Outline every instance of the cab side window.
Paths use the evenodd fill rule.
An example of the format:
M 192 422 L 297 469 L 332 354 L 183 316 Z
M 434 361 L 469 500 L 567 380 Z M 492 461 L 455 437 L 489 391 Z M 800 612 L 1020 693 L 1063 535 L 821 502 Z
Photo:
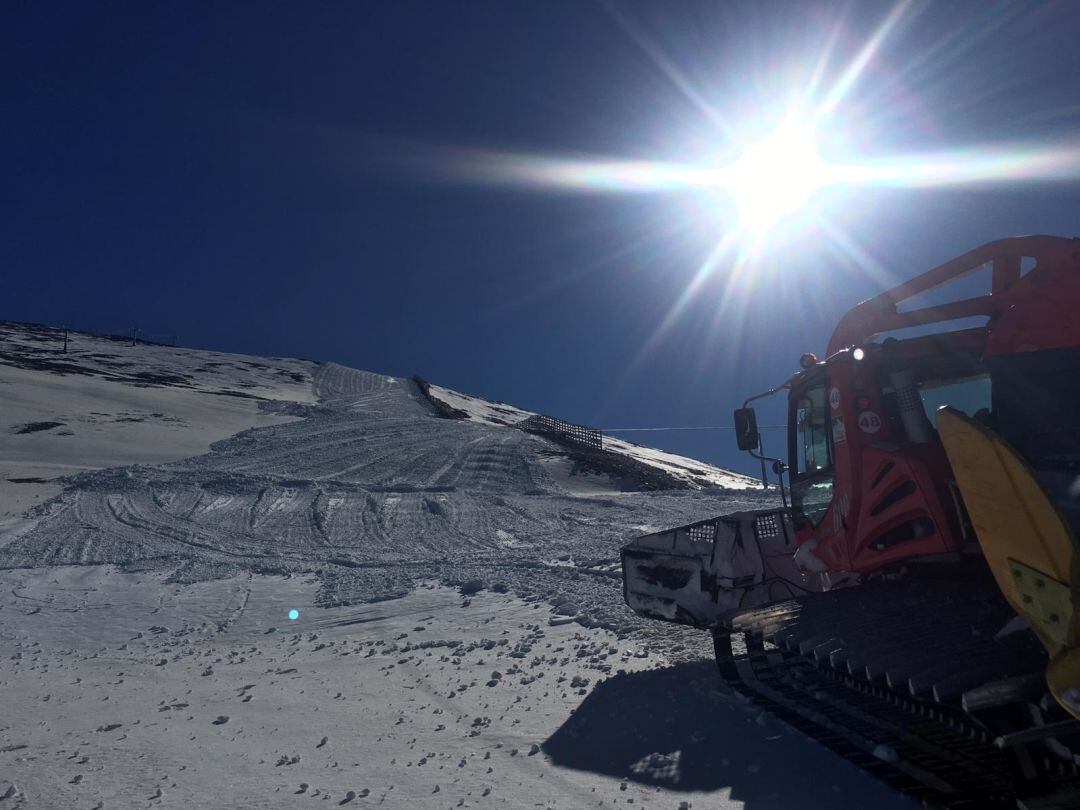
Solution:
M 833 450 L 830 429 L 825 379 L 823 375 L 796 394 L 790 405 L 789 418 L 792 423 L 792 466 L 791 489 L 793 510 L 797 521 L 806 520 L 816 526 L 827 512 L 833 496 L 834 480 Z
M 832 449 L 828 434 L 828 414 L 824 380 L 820 385 L 816 385 L 803 393 L 797 401 L 796 412 L 796 426 L 799 437 L 798 444 L 799 449 L 797 470 L 799 474 L 812 473 L 831 468 L 832 464 Z

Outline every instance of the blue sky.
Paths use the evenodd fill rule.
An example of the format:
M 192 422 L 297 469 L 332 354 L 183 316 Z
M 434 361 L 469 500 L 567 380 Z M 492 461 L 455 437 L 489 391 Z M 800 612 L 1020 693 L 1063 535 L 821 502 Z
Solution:
M 1027 233 L 1077 234 L 1080 188 L 1069 174 L 961 186 L 827 191 L 812 200 L 830 226 L 782 233 L 733 283 L 733 261 L 721 260 L 659 337 L 660 326 L 730 224 L 715 199 L 692 191 L 609 193 L 534 188 L 470 178 L 470 156 L 477 152 L 678 162 L 730 150 L 730 136 L 717 121 L 748 131 L 818 72 L 819 97 L 837 84 L 892 12 L 897 17 L 819 135 L 830 155 L 877 157 L 947 151 L 960 157 L 978 145 L 1072 152 L 1080 116 L 1080 14 L 1072 3 L 905 4 L 476 2 L 148 4 L 25 4 L 8 12 L 0 38 L 5 107 L 0 126 L 4 211 L 0 224 L 4 318 L 180 336 L 181 344 L 222 350 L 323 359 L 398 375 L 418 374 L 451 387 L 601 427 L 725 425 L 742 399 L 787 377 L 803 351 L 822 351 L 838 316 L 892 277 L 900 280 L 996 237 Z M 752 472 L 728 431 L 637 434 L 642 441 Z

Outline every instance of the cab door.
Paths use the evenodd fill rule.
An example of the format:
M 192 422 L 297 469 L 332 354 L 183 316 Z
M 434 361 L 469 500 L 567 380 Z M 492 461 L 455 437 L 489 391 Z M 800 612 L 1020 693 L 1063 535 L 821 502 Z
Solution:
M 790 476 L 793 518 L 797 529 L 814 528 L 820 525 L 833 501 L 835 485 L 835 460 L 825 372 L 821 370 L 789 395 L 789 440 Z

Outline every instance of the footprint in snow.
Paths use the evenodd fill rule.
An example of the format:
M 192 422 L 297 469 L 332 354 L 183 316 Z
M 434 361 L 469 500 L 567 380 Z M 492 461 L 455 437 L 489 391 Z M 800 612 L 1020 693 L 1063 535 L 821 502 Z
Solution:
M 212 724 L 217 725 L 223 725 L 229 721 L 229 716 L 219 716 L 214 720 L 213 719 Z

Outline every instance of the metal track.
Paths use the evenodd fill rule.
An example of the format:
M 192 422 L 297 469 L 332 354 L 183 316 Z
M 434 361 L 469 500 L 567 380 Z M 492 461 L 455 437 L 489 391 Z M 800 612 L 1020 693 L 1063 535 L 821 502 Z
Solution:
M 1043 677 L 1047 655 L 1028 630 L 997 637 L 998 632 L 1014 615 L 992 582 L 977 577 L 957 580 L 930 579 L 875 583 L 796 599 L 730 615 L 714 633 L 718 666 L 725 681 L 775 715 L 894 787 L 934 808 L 1080 808 L 1080 775 L 1071 752 L 1080 750 L 1080 734 L 1055 704 L 1046 704 Z

